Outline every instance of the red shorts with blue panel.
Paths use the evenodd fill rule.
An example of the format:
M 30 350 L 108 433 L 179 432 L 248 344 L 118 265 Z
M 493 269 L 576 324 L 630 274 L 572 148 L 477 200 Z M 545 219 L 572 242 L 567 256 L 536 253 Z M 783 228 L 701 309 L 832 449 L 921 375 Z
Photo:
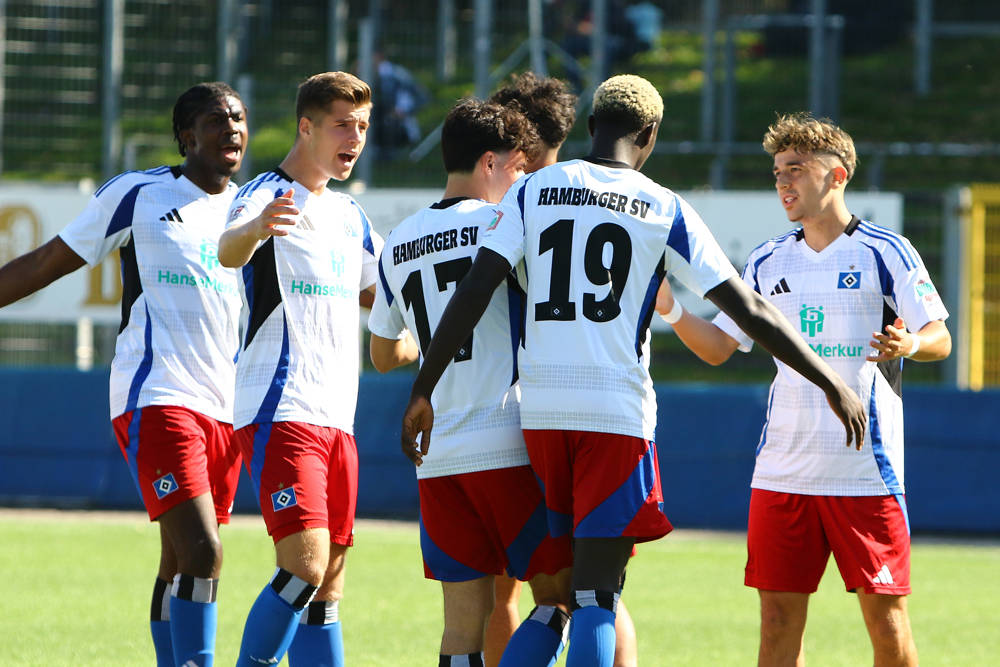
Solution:
M 420 533 L 425 575 L 428 579 L 453 582 L 468 581 L 489 575 L 507 574 L 521 580 L 529 580 L 539 573 L 553 574 L 573 564 L 569 536 L 553 538 L 548 533 L 544 500 L 536 478 L 529 465 L 422 479 L 418 480 L 421 514 Z
M 193 410 L 177 406 L 151 405 L 124 413 L 112 420 L 113 430 L 151 521 L 181 503 L 208 492 L 212 494 L 217 521 L 221 524 L 228 523 L 238 483 L 240 458 L 239 452 L 232 442 L 232 424 L 217 421 Z
M 662 538 L 673 529 L 662 509 L 663 500 L 659 477 L 655 443 L 632 436 L 583 431 L 523 430 L 531 465 L 543 486 L 548 513 L 550 533 L 557 536 L 569 534 L 577 538 L 633 537 L 638 543 Z
M 329 530 L 331 543 L 352 546 L 358 486 L 358 456 L 354 437 L 338 429 L 297 422 L 274 422 L 248 425 L 237 430 L 232 438 L 242 454 L 253 484 L 268 532 L 275 543 L 288 536 L 311 528 L 325 528 Z
M 745 572 L 745 585 L 763 590 L 805 593 L 815 593 L 832 552 L 848 592 L 861 589 L 870 594 L 906 595 L 910 593 L 910 538 L 904 496 L 819 496 L 777 492 L 753 488 L 751 495 L 748 528 L 748 559 Z

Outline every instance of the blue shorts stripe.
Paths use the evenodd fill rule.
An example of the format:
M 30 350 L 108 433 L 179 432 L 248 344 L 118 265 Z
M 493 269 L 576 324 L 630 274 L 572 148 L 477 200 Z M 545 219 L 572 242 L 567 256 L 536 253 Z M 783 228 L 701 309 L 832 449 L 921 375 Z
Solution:
M 421 519 L 419 523 L 421 548 L 424 564 L 431 574 L 434 580 L 452 582 L 472 581 L 488 574 L 465 565 L 454 559 L 437 546 L 427 532 Z
M 523 579 L 528 570 L 532 556 L 548 535 L 547 514 L 544 502 L 539 502 L 532 514 L 525 523 L 517 536 L 506 549 L 506 553 L 509 563 L 508 568 L 508 574 L 519 579 Z
M 273 423 L 261 423 L 257 429 L 254 435 L 252 446 L 252 457 L 250 461 L 249 471 L 254 490 L 254 495 L 260 504 L 260 491 L 262 471 L 265 461 L 267 443 L 270 439 Z
M 606 499 L 586 516 L 581 519 L 574 532 L 574 537 L 614 537 L 621 536 L 654 490 L 656 480 L 655 461 L 655 444 L 650 440 L 647 450 L 626 480 Z
M 126 446 L 126 450 L 127 456 L 126 461 L 130 473 L 137 490 L 142 498 L 142 494 L 138 474 L 137 456 L 139 444 L 139 438 L 141 417 L 142 409 L 135 409 L 132 414 L 128 430 L 128 442 Z

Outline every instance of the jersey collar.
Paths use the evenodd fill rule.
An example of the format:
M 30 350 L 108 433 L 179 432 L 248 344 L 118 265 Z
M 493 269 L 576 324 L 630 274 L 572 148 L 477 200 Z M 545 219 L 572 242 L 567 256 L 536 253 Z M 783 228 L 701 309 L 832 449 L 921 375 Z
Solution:
M 446 209 L 462 201 L 469 199 L 470 197 L 460 196 L 444 199 L 431 205 L 430 208 L 439 210 Z

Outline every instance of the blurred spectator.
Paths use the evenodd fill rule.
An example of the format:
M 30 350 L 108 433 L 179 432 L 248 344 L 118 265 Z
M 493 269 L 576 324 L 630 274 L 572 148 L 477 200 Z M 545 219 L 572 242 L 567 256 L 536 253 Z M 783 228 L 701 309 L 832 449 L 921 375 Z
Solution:
M 375 78 L 373 89 L 372 130 L 377 156 L 381 159 L 391 159 L 398 149 L 416 143 L 421 136 L 416 114 L 429 100 L 428 92 L 405 67 L 387 60 L 382 52 L 374 52 Z
M 661 23 L 664 11 L 648 0 L 642 0 L 641 2 L 628 6 L 625 10 L 625 16 L 631 25 L 635 42 L 632 49 L 633 54 L 650 50 L 656 47 L 658 38 L 661 31 Z

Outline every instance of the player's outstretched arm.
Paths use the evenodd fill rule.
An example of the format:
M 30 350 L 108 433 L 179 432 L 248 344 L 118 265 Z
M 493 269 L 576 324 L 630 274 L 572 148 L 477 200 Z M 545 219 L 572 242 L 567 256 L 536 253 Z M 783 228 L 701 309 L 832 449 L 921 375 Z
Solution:
M 429 450 L 433 413 L 430 402 L 431 395 L 442 374 L 461 345 L 468 337 L 486 309 L 494 292 L 511 270 L 511 265 L 504 257 L 492 250 L 481 247 L 469 272 L 459 284 L 454 295 L 450 300 L 427 347 L 423 362 L 412 387 L 410 400 L 403 417 L 401 436 L 401 449 L 415 464 L 420 465 L 422 458 Z
M 12 260 L 0 268 L 0 307 L 6 306 L 43 288 L 59 278 L 83 266 L 86 262 L 68 246 L 62 238 L 56 236 L 41 246 Z
M 407 330 L 404 337 L 400 340 L 385 338 L 371 333 L 370 348 L 370 358 L 376 370 L 381 373 L 386 373 L 400 366 L 409 364 L 419 359 L 419 350 L 415 341 Z
M 260 243 L 273 236 L 286 236 L 289 232 L 288 228 L 295 225 L 296 218 L 300 212 L 293 201 L 293 188 L 274 198 L 261 212 L 256 218 L 226 230 L 219 239 L 218 254 L 219 263 L 230 268 L 242 267 L 250 260 Z
M 909 332 L 903 319 L 897 317 L 892 325 L 886 325 L 884 334 L 875 331 L 870 346 L 878 351 L 878 355 L 868 357 L 868 361 L 877 362 L 888 361 L 904 357 L 919 361 L 937 361 L 945 359 L 950 355 L 952 343 L 950 334 L 944 322 L 938 319 L 927 323 L 917 332 Z
M 738 342 L 714 324 L 684 310 L 679 320 L 670 324 L 680 340 L 703 361 L 712 365 L 719 365 L 728 360 L 739 346 Z M 675 301 L 668 281 L 664 279 L 657 294 L 655 309 L 662 316 L 666 316 L 674 309 Z
M 726 313 L 746 333 L 775 357 L 782 361 L 823 390 L 832 409 L 845 426 L 847 433 L 847 447 L 853 443 L 860 450 L 864 440 L 866 418 L 861 401 L 855 393 L 834 370 L 812 351 L 778 310 L 750 288 L 740 278 L 731 278 L 707 292 L 705 296 Z

